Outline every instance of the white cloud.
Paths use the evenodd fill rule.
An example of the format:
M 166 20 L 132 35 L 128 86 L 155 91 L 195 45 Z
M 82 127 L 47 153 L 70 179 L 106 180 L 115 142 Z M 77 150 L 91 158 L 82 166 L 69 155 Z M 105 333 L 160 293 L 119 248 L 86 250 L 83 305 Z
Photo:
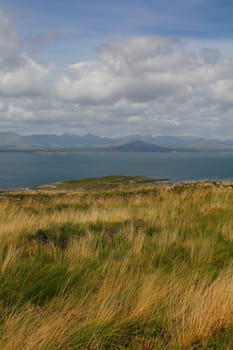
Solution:
M 120 134 L 125 133 L 140 132 L 156 134 L 188 134 L 210 136 L 232 137 L 233 87 L 233 62 L 231 58 L 225 58 L 217 48 L 205 46 L 192 52 L 189 47 L 179 40 L 157 37 L 134 37 L 110 42 L 97 49 L 97 56 L 95 61 L 87 62 L 81 62 L 71 65 L 56 84 L 56 92 L 59 99 L 68 102 L 64 105 L 68 112 L 70 106 L 79 105 L 75 115 L 69 117 L 72 121 L 102 133 L 106 131 Z
M 110 41 L 98 48 L 95 60 L 79 62 L 70 65 L 62 75 L 58 76 L 55 84 L 50 80 L 51 66 L 47 67 L 25 54 L 7 49 L 0 46 L 0 127 L 6 129 L 13 129 L 25 132 L 92 132 L 104 135 L 118 135 L 132 133 L 169 134 L 188 134 L 210 136 L 232 137 L 233 87 L 233 64 L 232 59 L 226 59 L 217 46 L 203 45 L 192 51 L 192 45 L 186 45 L 183 41 L 162 37 L 140 36 Z
M 153 37 L 136 37 L 113 41 L 99 48 L 96 61 L 79 63 L 69 66 L 67 71 L 60 79 L 57 84 L 57 93 L 60 98 L 82 104 L 111 104 L 124 99 L 134 102 L 153 102 L 162 97 L 166 100 L 174 97 L 178 100 L 183 98 L 204 97 L 219 100 L 222 95 L 224 101 L 229 94 L 233 79 L 233 62 L 222 59 L 219 50 L 204 48 L 198 53 L 190 53 L 179 41 L 165 38 Z
M 116 40 L 101 47 L 98 51 L 98 56 L 96 61 L 90 62 L 83 62 L 71 65 L 66 73 L 61 78 L 57 85 L 58 96 L 68 101 L 75 101 L 79 103 L 89 104 L 102 103 L 112 103 L 118 101 L 123 98 L 134 101 L 152 100 L 157 96 L 169 94 L 173 90 L 182 87 L 182 77 L 177 76 L 175 81 L 174 76 L 173 67 L 177 68 L 178 64 L 183 63 L 183 57 L 177 52 L 172 51 L 181 45 L 178 41 L 151 37 L 137 37 L 121 40 Z M 172 69 L 168 70 L 162 61 L 165 59 Z
M 49 77 L 51 66 L 47 67 L 44 67 L 37 62 L 26 56 L 20 56 L 16 57 L 10 58 L 8 60 L 4 60 L 0 66 L 0 96 L 27 96 L 41 94 L 45 92 L 45 89 L 48 85 L 47 81 Z
M 7 13 L 0 9 L 0 97 L 7 97 L 38 95 L 45 93 L 48 88 L 48 80 L 52 66 L 45 67 L 27 55 L 21 52 L 18 44 L 17 35 L 13 25 L 9 16 Z

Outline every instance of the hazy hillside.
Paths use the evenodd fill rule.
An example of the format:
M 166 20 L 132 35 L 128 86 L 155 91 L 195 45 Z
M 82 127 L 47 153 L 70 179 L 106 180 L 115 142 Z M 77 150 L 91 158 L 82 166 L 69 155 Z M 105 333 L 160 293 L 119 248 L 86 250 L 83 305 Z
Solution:
M 31 149 L 47 149 L 66 148 L 85 147 L 89 147 L 104 146 L 113 144 L 116 142 L 112 139 L 104 137 L 100 137 L 90 134 L 82 136 L 66 134 L 60 135 L 42 135 L 44 134 L 38 135 L 21 136 L 13 133 L 0 133 L 0 148 Z
M 31 135 L 23 136 L 16 133 L 0 133 L 0 149 L 33 150 L 40 149 L 40 150 L 86 148 L 115 147 L 115 151 L 123 151 L 127 150 L 136 151 L 159 151 L 157 150 L 165 151 L 164 148 L 168 149 L 187 150 L 202 150 L 206 151 L 217 150 L 233 150 L 233 141 L 231 140 L 223 141 L 215 139 L 211 139 L 192 137 L 184 137 L 160 136 L 154 137 L 150 135 L 131 135 L 123 137 L 114 138 L 97 136 L 92 134 L 87 134 L 82 136 L 66 134 L 60 135 L 47 135 L 43 134 L 39 135 Z
M 120 152 L 166 152 L 171 150 L 168 148 L 152 144 L 141 141 L 135 141 L 127 143 L 118 146 L 108 147 L 107 149 L 111 151 Z
M 155 142 L 160 145 L 162 146 L 174 148 L 178 148 L 182 149 L 183 148 L 188 149 L 188 148 L 192 149 L 209 150 L 216 150 L 227 149 L 231 148 L 229 143 L 215 139 L 198 138 L 194 137 L 178 137 L 164 136 L 160 136 L 155 138 Z

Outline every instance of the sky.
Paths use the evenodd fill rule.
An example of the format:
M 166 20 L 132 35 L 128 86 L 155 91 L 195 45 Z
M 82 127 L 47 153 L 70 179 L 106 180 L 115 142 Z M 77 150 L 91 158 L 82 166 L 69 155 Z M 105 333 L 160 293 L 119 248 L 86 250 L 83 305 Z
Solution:
M 181 136 L 190 135 L 224 139 L 233 138 L 233 0 L 107 0 L 63 0 L 0 0 L 0 131 L 18 132 L 22 134 L 43 133 L 57 134 L 68 133 L 79 134 L 92 133 L 105 136 L 118 136 L 130 134 L 170 135 Z

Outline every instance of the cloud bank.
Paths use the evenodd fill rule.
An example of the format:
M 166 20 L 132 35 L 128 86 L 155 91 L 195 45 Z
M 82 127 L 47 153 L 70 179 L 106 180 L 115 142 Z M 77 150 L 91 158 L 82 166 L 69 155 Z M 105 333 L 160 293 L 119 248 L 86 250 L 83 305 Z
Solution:
M 233 123 L 232 119 L 233 105 L 233 61 L 223 56 L 218 48 L 208 47 L 192 51 L 183 41 L 172 38 L 153 36 L 136 36 L 112 40 L 97 48 L 95 60 L 72 63 L 64 72 L 56 71 L 56 75 L 52 74 L 52 65 L 45 66 L 27 54 L 20 51 L 16 33 L 8 15 L 0 10 L 0 125 L 2 129 L 23 130 L 27 132 L 61 132 L 66 131 L 83 133 L 88 131 L 112 135 L 131 133 L 172 134 L 188 134 L 208 136 L 233 137 Z
M 130 102 L 145 103 L 156 102 L 161 98 L 166 100 L 170 98 L 181 99 L 203 99 L 203 95 L 207 99 L 218 102 L 233 102 L 233 95 L 231 95 L 233 66 L 232 62 L 222 59 L 219 50 L 204 48 L 198 53 L 187 52 L 180 41 L 157 37 L 135 37 L 119 40 L 115 40 L 99 48 L 96 61 L 83 62 L 72 64 L 57 83 L 57 92 L 59 97 L 65 100 L 82 104 L 98 104 L 102 105 L 115 103 L 125 99 Z

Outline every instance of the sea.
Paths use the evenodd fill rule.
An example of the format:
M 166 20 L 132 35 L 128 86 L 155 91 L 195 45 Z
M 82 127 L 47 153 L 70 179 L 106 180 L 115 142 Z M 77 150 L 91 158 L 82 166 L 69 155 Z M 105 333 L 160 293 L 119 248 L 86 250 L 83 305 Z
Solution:
M 168 179 L 172 182 L 181 182 L 203 180 L 233 180 L 233 152 L 197 153 L 199 152 L 155 153 L 93 153 L 61 154 L 40 154 L 25 152 L 0 152 L 0 189 L 30 188 L 35 186 L 67 180 L 110 175 L 127 175 L 134 176 L 138 175 L 145 176 L 152 178 Z

